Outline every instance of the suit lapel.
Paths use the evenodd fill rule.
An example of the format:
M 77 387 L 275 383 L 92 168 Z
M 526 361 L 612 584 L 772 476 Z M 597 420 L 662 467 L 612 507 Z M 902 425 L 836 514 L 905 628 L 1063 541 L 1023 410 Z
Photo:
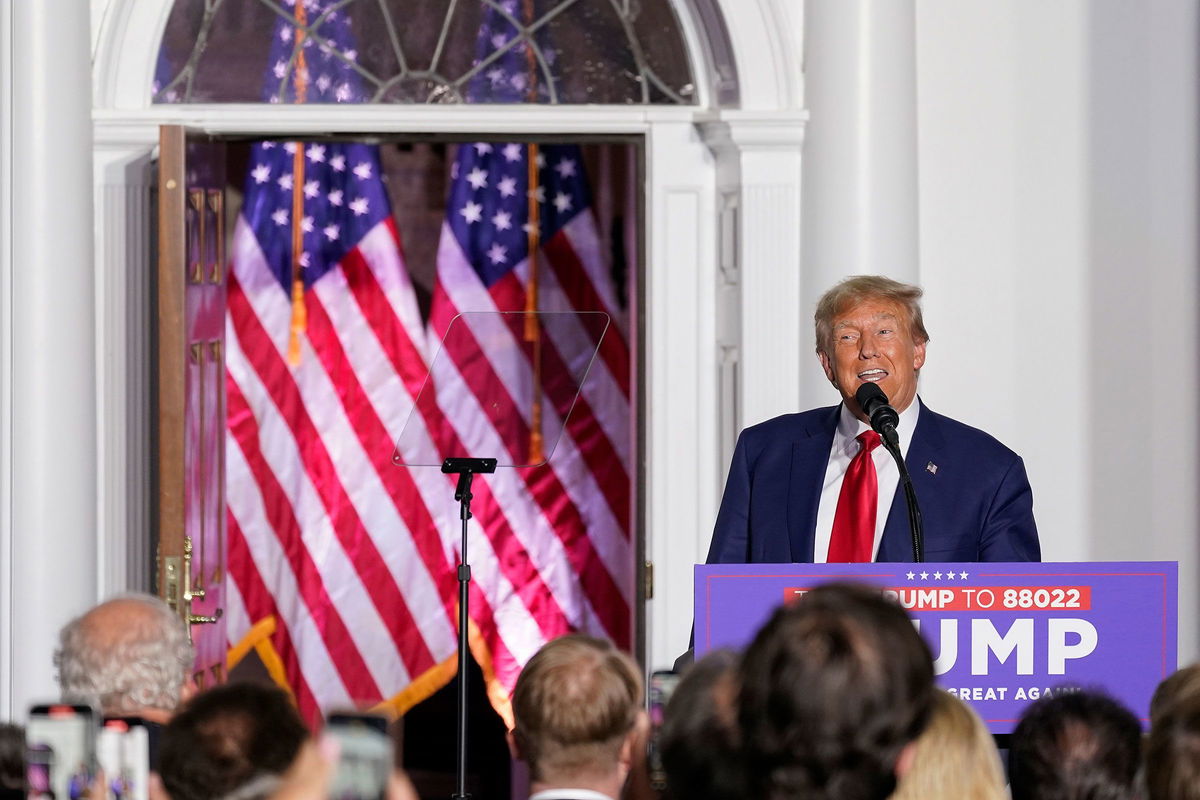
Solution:
M 788 499 L 787 521 L 792 561 L 802 563 L 813 562 L 816 518 L 820 496 L 841 405 L 831 407 L 825 414 L 817 417 L 792 445 Z
M 945 442 L 938 416 L 922 403 L 918 421 L 904 462 L 910 474 L 919 503 L 924 507 L 924 498 L 930 492 L 923 492 L 922 488 L 929 485 L 926 479 L 933 477 L 926 472 L 926 465 L 936 461 L 935 456 L 942 448 Z M 909 529 L 907 507 L 902 485 L 898 483 L 896 492 L 889 514 L 876 561 L 907 562 L 912 560 L 911 533 Z

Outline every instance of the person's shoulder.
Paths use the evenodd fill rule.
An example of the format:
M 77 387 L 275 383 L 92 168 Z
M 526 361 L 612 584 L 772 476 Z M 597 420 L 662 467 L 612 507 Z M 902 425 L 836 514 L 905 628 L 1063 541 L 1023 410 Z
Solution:
M 827 428 L 831 431 L 836 422 L 839 406 L 831 406 L 778 416 L 745 428 L 742 432 L 743 440 L 748 443 L 763 443 L 783 441 L 792 441 L 798 438 L 804 438 Z
M 947 443 L 951 443 L 955 446 L 979 455 L 1005 461 L 1010 461 L 1020 458 L 1018 454 L 995 437 L 987 432 L 942 414 L 933 411 L 922 403 L 921 416 L 917 423 L 919 429 L 922 421 L 928 419 Z

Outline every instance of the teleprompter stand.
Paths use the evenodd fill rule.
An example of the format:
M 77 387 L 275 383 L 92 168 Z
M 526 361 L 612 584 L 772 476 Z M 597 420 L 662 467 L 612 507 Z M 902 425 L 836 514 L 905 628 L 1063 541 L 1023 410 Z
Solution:
M 456 800 L 467 800 L 468 641 L 471 568 L 467 553 L 473 477 L 497 472 L 497 467 L 530 468 L 549 463 L 611 321 L 603 312 L 514 312 L 464 312 L 452 318 L 396 442 L 392 463 L 411 468 L 440 468 L 443 474 L 456 475 L 455 498 L 459 504 L 461 538 L 458 568 L 457 753 Z
M 471 578 L 471 570 L 468 558 L 468 522 L 471 518 L 470 504 L 473 497 L 471 490 L 474 475 L 495 473 L 497 465 L 497 458 L 448 458 L 443 461 L 441 468 L 442 473 L 459 475 L 454 496 L 460 505 L 461 535 L 460 562 L 457 567 L 457 576 L 459 593 L 458 636 L 458 677 L 457 716 L 458 722 L 456 760 L 456 791 L 452 796 L 453 800 L 465 800 L 471 796 L 466 792 L 467 720 L 468 705 L 467 694 L 468 625 L 469 621 L 469 586 Z

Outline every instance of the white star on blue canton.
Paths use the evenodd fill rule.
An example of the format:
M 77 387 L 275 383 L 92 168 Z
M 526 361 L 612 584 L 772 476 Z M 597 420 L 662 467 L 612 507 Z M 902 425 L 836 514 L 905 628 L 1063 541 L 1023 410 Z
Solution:
M 955 573 L 953 572 L 948 572 L 947 571 L 946 576 L 948 580 L 954 580 L 955 578 Z
M 344 53 L 345 58 L 349 61 L 353 62 L 356 61 L 357 55 L 356 50 L 352 49 L 347 49 Z
M 488 172 L 476 166 L 467 176 L 468 181 L 474 189 L 481 189 L 485 187 L 487 183 Z
M 479 142 L 474 144 L 477 154 L 481 156 L 492 152 L 493 148 L 491 144 L 484 142 Z
M 482 205 L 473 202 L 469 202 L 458 212 L 463 216 L 467 223 L 472 224 L 478 222 L 482 219 Z
M 546 199 L 544 187 L 539 185 L 536 189 L 529 192 L 529 197 L 535 199 L 539 203 L 545 203 Z
M 497 49 L 501 48 L 508 42 L 508 38 L 502 33 L 497 33 L 491 37 L 491 44 Z
M 288 210 L 280 208 L 272 213 L 271 218 L 277 225 L 282 226 L 287 224 L 288 220 Z
M 299 263 L 301 267 L 306 268 L 310 267 L 311 260 L 309 252 L 302 252 L 299 259 Z
M 507 162 L 515 162 L 520 160 L 522 156 L 522 150 L 521 145 L 514 143 L 508 143 L 503 149 L 503 154 Z
M 292 37 L 292 28 L 289 26 L 283 26 L 280 31 L 280 37 L 281 41 L 285 42 L 289 42 Z
M 340 236 L 339 228 L 336 224 L 332 224 L 323 228 L 323 232 L 329 241 L 336 241 Z
M 345 156 L 340 154 L 332 157 L 329 162 L 334 171 L 341 172 L 345 170 Z
M 520 73 L 516 73 L 510 77 L 510 82 L 513 87 L 518 90 L 524 90 L 527 85 L 527 79 L 525 75 Z
M 915 576 L 914 572 L 910 571 L 906 574 L 907 580 L 912 580 L 916 577 Z
M 306 181 L 304 188 L 304 194 L 306 198 L 316 198 L 320 192 L 319 183 L 317 180 Z
M 921 575 L 920 576 L 921 580 L 927 580 L 929 576 L 929 573 L 924 571 L 919 574 Z
M 498 187 L 499 194 L 503 197 L 510 197 L 517 195 L 517 180 L 515 177 L 507 176 L 501 179 L 498 183 Z
M 575 175 L 575 169 L 576 165 L 574 160 L 565 158 L 556 165 L 555 169 L 560 175 L 564 179 Z
M 493 216 L 492 221 L 493 225 L 500 231 L 508 230 L 512 227 L 511 222 L 511 214 L 503 211 L 499 211 Z
M 968 578 L 968 573 L 964 571 L 965 572 L 960 572 L 960 579 L 964 579 L 964 580 Z
M 499 264 L 507 262 L 507 249 L 498 243 L 493 243 L 487 254 L 493 265 L 494 264 Z
M 285 151 L 289 154 L 295 155 L 297 144 L 294 142 L 286 142 L 283 146 Z
M 301 227 L 304 232 L 309 233 L 314 230 L 314 220 L 312 216 L 306 216 L 302 218 Z
M 323 73 L 317 78 L 316 85 L 320 93 L 324 93 L 328 89 L 332 82 L 328 75 Z
M 357 216 L 362 216 L 368 212 L 368 200 L 363 197 L 358 197 L 349 203 L 349 208 Z
M 273 69 L 273 73 L 277 79 L 282 79 L 286 74 L 287 66 L 287 62 L 280 60 L 275 63 Z
M 935 572 L 934 575 L 935 580 L 940 580 L 942 576 L 942 572 Z
M 313 143 L 309 148 L 306 154 L 309 160 L 315 163 L 320 163 L 325 161 L 326 148 L 322 145 Z
M 265 183 L 270 178 L 270 167 L 266 164 L 258 164 L 252 171 L 251 173 L 257 184 Z
M 286 173 L 277 179 L 277 183 L 282 190 L 291 190 L 293 185 L 292 180 L 292 176 L 290 173 Z
M 343 201 L 343 194 L 342 190 L 333 190 L 327 196 L 329 203 L 334 206 L 341 206 Z
M 546 163 L 544 153 L 539 152 L 536 157 L 536 165 L 540 168 L 544 168 Z
M 351 96 L 350 88 L 348 83 L 343 83 L 335 90 L 335 99 L 339 102 L 345 102 L 349 100 Z
M 365 180 L 371 178 L 371 164 L 368 162 L 362 162 L 354 166 L 353 171 L 354 175 L 361 180 Z
M 487 76 L 493 85 L 500 83 L 503 79 L 505 74 L 503 70 L 497 67 L 490 70 L 486 73 Z
M 560 192 L 556 194 L 553 202 L 556 209 L 559 213 L 564 213 L 572 207 L 572 201 L 569 195 Z

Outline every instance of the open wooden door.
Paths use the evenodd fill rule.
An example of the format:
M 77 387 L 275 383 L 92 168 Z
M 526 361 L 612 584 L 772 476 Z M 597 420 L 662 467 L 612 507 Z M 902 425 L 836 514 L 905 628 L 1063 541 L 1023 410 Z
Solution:
M 224 681 L 227 644 L 223 617 L 226 555 L 224 484 L 225 372 L 224 332 L 226 303 L 225 180 L 225 148 L 223 143 L 174 125 L 160 129 L 157 384 L 158 592 L 186 621 L 196 648 L 195 680 L 201 688 Z

